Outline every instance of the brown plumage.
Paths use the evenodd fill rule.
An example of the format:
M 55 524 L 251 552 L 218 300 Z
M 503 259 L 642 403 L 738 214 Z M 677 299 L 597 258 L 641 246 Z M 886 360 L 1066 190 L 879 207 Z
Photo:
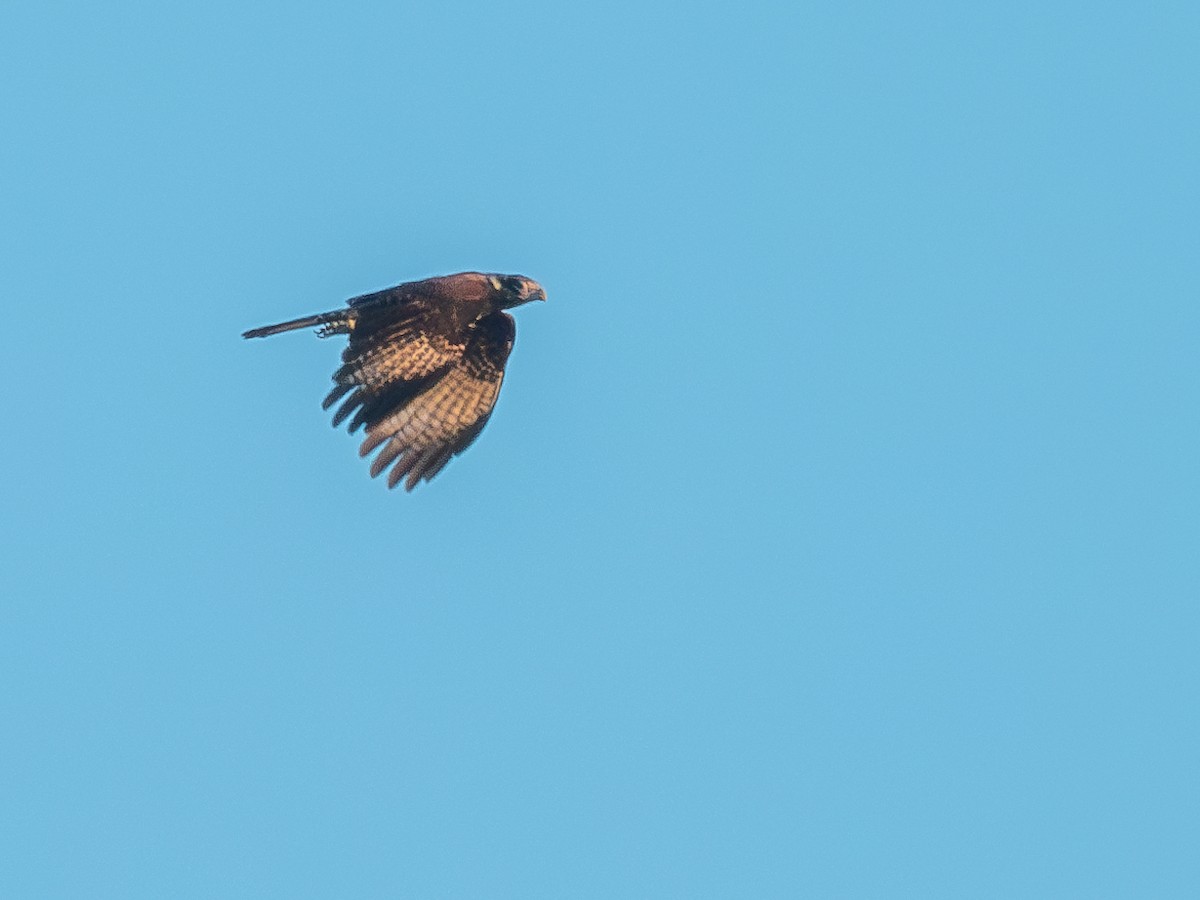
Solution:
M 430 479 L 477 438 L 493 410 L 515 336 L 514 319 L 502 310 L 546 297 L 539 284 L 523 276 L 470 272 L 412 282 L 349 300 L 346 308 L 246 331 L 244 338 L 262 337 L 317 325 L 319 337 L 349 334 L 349 343 L 342 355 L 343 365 L 333 374 L 335 385 L 323 402 L 325 410 L 341 402 L 333 416 L 335 428 L 348 419 L 351 433 L 366 426 L 360 456 L 379 450 L 369 470 L 374 478 L 390 468 L 387 485 L 394 488 L 402 479 L 410 492 L 422 480 Z

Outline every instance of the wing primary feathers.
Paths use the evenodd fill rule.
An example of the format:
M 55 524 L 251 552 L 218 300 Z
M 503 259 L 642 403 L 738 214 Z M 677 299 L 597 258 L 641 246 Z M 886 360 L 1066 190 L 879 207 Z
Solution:
M 424 467 L 422 474 L 422 479 L 428 481 L 438 474 L 450 460 L 453 455 L 453 451 L 447 447 L 428 461 Z
M 389 473 L 387 482 L 389 489 L 394 489 L 404 477 L 416 464 L 419 457 L 419 453 L 410 451 L 398 461 Z
M 364 393 L 361 389 L 355 391 L 339 408 L 335 413 L 332 420 L 332 426 L 336 428 L 341 425 L 349 415 L 363 403 L 364 397 Z
M 335 386 L 322 402 L 322 409 L 327 410 L 342 397 L 353 389 L 354 385 L 342 383 Z
M 363 403 L 355 414 L 349 425 L 348 430 L 352 434 L 359 430 L 371 415 L 372 405 Z
M 391 439 L 380 451 L 372 463 L 370 470 L 371 477 L 376 477 L 390 465 L 404 450 L 404 444 L 400 441 L 396 439 Z
M 362 444 L 359 450 L 359 457 L 366 457 L 375 449 L 380 445 L 391 438 L 391 435 L 381 430 L 368 431 Z

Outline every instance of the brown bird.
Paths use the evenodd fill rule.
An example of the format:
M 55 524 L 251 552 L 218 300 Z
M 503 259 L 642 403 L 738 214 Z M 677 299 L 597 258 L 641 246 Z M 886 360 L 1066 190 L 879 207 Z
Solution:
M 481 432 L 495 405 L 515 335 L 515 320 L 503 311 L 547 296 L 538 283 L 523 276 L 468 272 L 407 283 L 350 299 L 345 308 L 246 331 L 242 336 L 250 339 L 319 325 L 318 337 L 349 334 L 349 343 L 342 355 L 343 364 L 333 375 L 335 386 L 322 403 L 325 410 L 342 400 L 332 419 L 335 428 L 349 418 L 351 433 L 365 425 L 365 437 L 359 452 L 364 457 L 381 447 L 370 468 L 373 478 L 389 468 L 388 485 L 394 487 L 407 476 L 406 491 L 435 476 L 451 458 L 466 449 Z

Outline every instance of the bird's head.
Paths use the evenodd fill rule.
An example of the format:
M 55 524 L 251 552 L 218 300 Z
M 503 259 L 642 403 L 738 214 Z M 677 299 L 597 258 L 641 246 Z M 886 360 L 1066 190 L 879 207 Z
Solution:
M 544 289 L 534 280 L 518 275 L 506 275 L 494 274 L 487 276 L 494 290 L 498 292 L 497 305 L 498 309 L 509 309 L 531 301 L 546 301 L 546 295 Z

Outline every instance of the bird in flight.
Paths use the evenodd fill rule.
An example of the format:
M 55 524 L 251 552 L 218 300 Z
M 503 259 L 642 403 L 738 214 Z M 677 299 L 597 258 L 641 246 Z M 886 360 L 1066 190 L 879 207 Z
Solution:
M 370 470 L 372 478 L 387 470 L 389 488 L 404 480 L 406 491 L 435 476 L 451 458 L 466 449 L 481 432 L 495 405 L 515 336 L 515 321 L 504 310 L 547 297 L 539 283 L 523 276 L 466 272 L 407 283 L 350 299 L 345 308 L 244 331 L 243 338 L 256 338 L 316 326 L 318 336 L 350 335 L 341 366 L 333 375 L 335 385 L 322 403 L 325 410 L 342 401 L 332 417 L 335 428 L 348 419 L 350 432 L 366 427 L 359 455 L 365 457 L 378 449 Z

